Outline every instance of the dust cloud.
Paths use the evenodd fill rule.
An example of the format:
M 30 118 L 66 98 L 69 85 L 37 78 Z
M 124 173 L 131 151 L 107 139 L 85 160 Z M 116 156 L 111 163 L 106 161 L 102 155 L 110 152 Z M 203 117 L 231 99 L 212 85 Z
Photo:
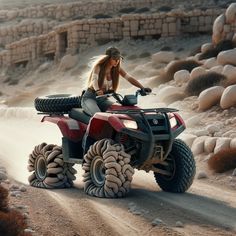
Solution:
M 27 179 L 29 174 L 27 168 L 27 163 L 29 154 L 31 153 L 35 145 L 37 145 L 43 142 L 58 144 L 62 141 L 60 139 L 61 137 L 59 129 L 53 124 L 47 123 L 40 123 L 42 116 L 37 117 L 34 109 L 28 108 L 17 107 L 15 108 L 0 108 L 0 149 L 1 151 L 0 156 L 0 160 L 7 169 L 9 175 L 18 181 L 24 183 L 28 183 Z

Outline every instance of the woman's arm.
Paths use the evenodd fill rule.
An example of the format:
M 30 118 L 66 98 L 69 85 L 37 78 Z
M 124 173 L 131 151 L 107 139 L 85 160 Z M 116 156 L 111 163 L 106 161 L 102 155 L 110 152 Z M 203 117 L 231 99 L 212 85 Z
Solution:
M 130 82 L 131 84 L 141 89 L 145 89 L 144 88 L 141 83 L 140 83 L 133 77 L 126 72 L 121 68 L 120 69 L 120 75 Z

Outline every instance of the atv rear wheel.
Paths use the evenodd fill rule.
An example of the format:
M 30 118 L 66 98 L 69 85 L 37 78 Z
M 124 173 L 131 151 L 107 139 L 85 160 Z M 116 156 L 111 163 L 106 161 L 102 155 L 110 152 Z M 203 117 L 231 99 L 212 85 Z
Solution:
M 162 169 L 167 170 L 165 171 L 171 172 L 171 176 L 165 176 L 161 174 L 157 173 L 154 172 L 154 175 L 157 183 L 158 183 L 162 190 L 170 192 L 181 193 L 185 192 L 191 185 L 193 181 L 195 174 L 196 171 L 195 162 L 193 155 L 189 147 L 181 140 L 176 139 L 178 140 L 174 140 L 174 141 L 171 152 L 169 154 L 166 161 L 169 164 L 166 166 L 162 165 Z M 158 165 L 158 168 L 160 168 L 160 165 Z
M 44 112 L 67 112 L 71 110 L 72 108 L 76 108 L 80 107 L 80 97 L 78 96 L 73 95 L 69 94 L 59 94 L 55 95 L 52 95 L 37 97 L 34 102 L 35 107 L 37 111 Z
M 28 170 L 33 173 L 29 176 L 28 180 L 31 186 L 45 188 L 59 188 L 72 187 L 74 182 L 72 181 L 76 179 L 75 175 L 77 172 L 72 166 L 74 164 L 64 163 L 62 153 L 62 148 L 56 145 L 42 143 L 34 148 L 33 152 L 29 155 L 28 164 Z
M 110 198 L 123 197 L 129 192 L 133 174 L 134 174 L 134 170 L 129 163 L 130 163 L 130 155 L 125 152 L 123 145 L 114 143 L 113 140 L 107 139 L 102 140 L 98 141 L 91 145 L 87 153 L 84 157 L 83 169 L 85 172 L 83 176 L 84 177 L 83 181 L 85 182 L 84 191 L 89 195 L 104 198 Z

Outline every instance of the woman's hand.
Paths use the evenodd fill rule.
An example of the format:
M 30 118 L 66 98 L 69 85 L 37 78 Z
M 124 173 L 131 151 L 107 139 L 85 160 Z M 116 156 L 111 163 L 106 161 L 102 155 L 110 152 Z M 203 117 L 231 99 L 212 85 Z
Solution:
M 96 93 L 97 96 L 100 96 L 104 94 L 105 93 L 101 90 L 97 90 Z

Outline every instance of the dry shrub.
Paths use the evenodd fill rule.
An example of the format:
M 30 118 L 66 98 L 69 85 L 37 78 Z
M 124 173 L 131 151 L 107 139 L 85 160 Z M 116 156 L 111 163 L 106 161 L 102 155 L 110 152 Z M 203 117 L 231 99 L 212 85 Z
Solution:
M 202 75 L 200 75 L 189 81 L 185 89 L 185 93 L 190 96 L 197 96 L 204 90 L 211 87 L 218 85 L 222 85 L 225 80 L 226 80 L 226 76 L 223 75 L 215 72 L 210 72 Z
M 194 48 L 190 51 L 189 56 L 194 56 L 199 53 L 201 53 L 201 46 L 198 46 Z
M 130 7 L 126 8 L 123 8 L 118 11 L 121 13 L 128 14 L 133 12 L 137 9 L 134 7 Z
M 144 8 L 140 8 L 136 10 L 135 9 L 135 13 L 140 13 L 138 14 L 142 13 L 150 11 L 151 10 L 147 7 L 142 7 Z
M 27 226 L 24 218 L 21 213 L 14 210 L 10 210 L 9 208 L 8 197 L 8 190 L 4 188 L 0 185 L 0 235 L 3 236 L 31 236 L 31 234 L 29 233 L 24 232 Z
M 13 210 L 7 213 L 5 212 L 0 212 L 0 235 L 9 236 L 25 236 L 28 234 L 25 234 L 24 229 L 26 228 L 26 224 L 24 218 L 19 212 Z
M 208 59 L 213 57 L 217 57 L 217 56 L 221 51 L 230 50 L 228 49 L 233 49 L 234 47 L 234 43 L 230 40 L 223 40 L 221 41 L 212 48 L 207 50 L 207 51 L 203 53 L 199 56 L 199 60 Z
M 180 70 L 188 70 L 190 72 L 196 67 L 200 66 L 203 64 L 193 60 L 179 60 L 170 65 L 167 71 L 161 75 L 161 81 L 163 82 L 167 82 L 173 79 L 175 72 L 179 71 Z
M 6 212 L 8 209 L 8 190 L 3 187 L 0 185 L 0 211 Z
M 210 169 L 211 169 L 217 173 L 222 173 L 229 170 L 236 168 L 236 148 L 233 148 L 229 149 L 223 149 L 218 152 L 212 156 L 211 157 L 208 161 L 208 165 Z
M 112 18 L 112 16 L 105 14 L 97 14 L 93 16 L 93 18 L 98 19 L 103 19 Z

